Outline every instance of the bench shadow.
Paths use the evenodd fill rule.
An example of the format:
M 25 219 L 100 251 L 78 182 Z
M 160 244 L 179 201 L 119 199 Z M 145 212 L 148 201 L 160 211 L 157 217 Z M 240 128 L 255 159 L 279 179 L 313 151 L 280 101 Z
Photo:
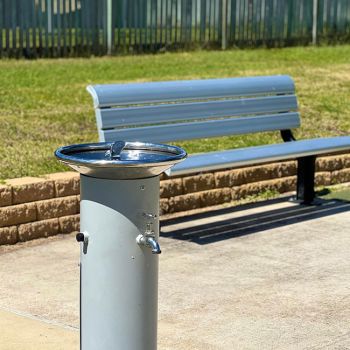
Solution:
M 290 199 L 286 197 L 255 203 L 236 206 L 183 217 L 164 220 L 161 221 L 161 236 L 174 239 L 188 241 L 203 245 L 217 242 L 223 240 L 255 233 L 275 228 L 282 227 L 297 223 L 350 211 L 350 201 L 335 199 L 318 199 L 317 205 L 302 205 L 290 203 Z M 278 207 L 278 204 L 283 204 L 283 202 L 289 202 L 286 206 Z M 251 209 L 259 212 L 254 213 L 250 213 Z M 229 215 L 235 216 L 230 219 Z M 211 218 L 213 220 L 208 223 Z

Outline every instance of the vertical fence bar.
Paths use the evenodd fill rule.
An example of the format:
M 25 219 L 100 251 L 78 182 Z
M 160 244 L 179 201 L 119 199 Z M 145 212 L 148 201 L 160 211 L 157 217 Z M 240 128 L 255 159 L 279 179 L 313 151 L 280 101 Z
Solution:
M 318 14 L 318 0 L 313 0 L 313 17 L 312 34 L 312 44 L 315 45 L 317 44 L 317 32 Z
M 110 55 L 112 54 L 112 48 L 113 44 L 112 39 L 112 15 L 113 11 L 112 4 L 112 0 L 107 0 L 107 10 L 106 17 L 107 25 L 106 23 L 107 41 L 107 54 Z
M 105 35 L 101 35 L 101 24 L 105 22 L 106 22 L 105 13 L 106 15 L 106 5 L 107 5 L 105 1 L 99 2 L 101 1 L 96 1 L 95 6 L 95 16 L 94 21 L 95 31 L 96 53 L 98 55 L 105 55 L 107 50 L 106 49 L 106 40 Z M 102 34 L 104 30 L 104 26 L 102 26 Z
M 344 34 L 345 22 L 345 16 L 346 6 L 344 0 L 340 0 L 339 6 L 339 10 L 338 27 L 338 35 L 342 36 Z
M 88 10 L 89 24 L 90 41 L 91 49 L 91 54 L 94 55 L 98 55 L 98 46 L 97 29 L 98 23 L 97 25 L 96 19 L 98 15 L 99 8 L 96 0 L 91 0 L 90 2 L 90 6 Z
M 79 56 L 80 38 L 80 20 L 79 16 L 80 10 L 79 12 L 77 0 L 72 0 L 72 20 L 73 40 L 74 45 L 73 43 L 74 56 Z
M 144 33 L 143 38 L 144 36 L 143 45 L 143 51 L 148 50 L 149 45 L 148 34 L 149 30 L 148 32 L 149 18 L 149 9 L 150 5 L 149 4 L 149 0 L 140 0 L 140 2 L 144 3 L 144 30 L 143 28 Z
M 88 37 L 89 37 L 87 24 L 88 20 L 86 13 L 86 9 L 88 5 L 89 4 L 87 0 L 83 1 L 85 2 L 81 2 L 81 36 L 82 50 L 81 52 L 84 56 L 88 54 L 89 48 L 89 41 Z
M 132 4 L 132 0 L 127 0 L 127 40 L 128 38 L 127 45 L 127 51 L 130 52 L 130 49 L 132 45 L 132 17 L 131 12 Z
M 206 1 L 204 0 L 200 0 L 200 30 L 199 41 L 203 44 L 205 40 L 205 36 L 206 24 L 205 26 L 206 18 Z
M 237 43 L 239 47 L 242 44 L 244 35 L 244 1 L 246 0 L 238 0 L 237 17 L 237 22 L 238 26 L 237 31 Z
M 52 0 L 47 0 L 47 28 L 49 33 L 53 32 L 52 31 Z
M 215 24 L 217 36 L 216 41 L 218 45 L 218 47 L 221 47 L 222 33 L 222 0 L 216 0 L 216 4 L 215 9 L 216 7 L 215 13 L 216 11 L 215 20 Z
M 284 39 L 284 13 L 283 8 L 284 0 L 283 0 L 276 3 L 276 13 L 275 18 L 277 18 L 277 20 L 275 32 L 275 39 L 277 43 L 278 46 L 280 46 Z
M 185 47 L 188 47 L 189 41 L 189 30 L 191 23 L 190 24 L 189 8 L 189 4 L 191 0 L 184 0 L 184 9 L 183 13 L 184 17 L 184 39 Z
M 236 14 L 237 0 L 231 0 L 231 12 L 230 31 L 230 43 L 231 45 L 235 45 L 236 33 Z
M 198 39 L 198 0 L 194 0 L 194 4 L 193 8 L 194 14 L 194 34 L 193 38 L 195 43 L 197 43 Z
M 186 27 L 185 25 L 186 30 L 185 41 L 186 39 L 186 44 L 189 48 L 191 41 L 192 23 L 192 0 L 187 0 L 186 2 L 185 15 L 186 21 L 185 19 Z
M 4 21 L 3 21 L 4 5 L 3 0 L 0 0 L 0 59 L 3 55 L 3 33 Z
M 115 10 L 116 14 L 117 33 L 118 38 L 116 43 L 119 50 L 121 49 L 121 34 L 122 16 L 122 4 L 121 0 L 115 0 L 116 2 Z
M 32 3 L 32 34 L 33 42 L 32 47 L 33 57 L 37 57 L 37 36 L 38 30 L 37 17 L 37 13 L 38 7 L 36 2 L 34 0 Z
M 257 5 L 256 0 L 251 0 L 250 5 L 251 6 L 250 11 L 250 22 L 249 26 L 250 30 L 250 46 L 253 46 L 253 43 L 256 42 L 256 13 Z
M 175 34 L 174 32 L 175 43 L 176 47 L 179 40 L 179 37 L 180 23 L 178 15 L 179 11 L 179 1 L 182 1 L 180 0 L 175 0 Z
M 20 23 L 19 28 L 19 39 L 20 57 L 24 56 L 23 55 L 24 43 L 24 23 L 23 19 L 24 19 L 23 5 L 22 1 L 24 0 L 20 0 L 19 3 L 21 10 L 19 13 L 19 19 Z M 1 16 L 1 11 L 0 14 Z
M 158 32 L 158 2 L 160 1 L 156 0 L 155 0 L 155 4 L 154 11 L 155 12 L 154 17 L 155 20 L 154 25 L 155 32 L 154 35 L 154 46 L 155 50 L 158 50 Z
M 349 37 L 350 33 L 350 4 L 348 0 L 346 3 L 346 9 L 345 13 L 346 19 L 345 28 L 344 30 L 346 31 L 343 33 Z
M 159 17 L 158 21 L 159 29 L 159 47 L 161 47 L 163 43 L 163 12 L 164 8 L 163 4 L 163 0 L 159 0 L 160 2 L 158 6 L 159 8 Z
M 187 42 L 187 29 L 188 25 L 187 10 L 187 1 L 189 0 L 184 0 L 181 2 L 182 10 L 181 8 L 182 26 L 182 42 L 184 48 Z
M 244 41 L 244 33 L 245 15 L 245 0 L 240 0 L 239 3 L 239 36 L 238 41 L 241 45 Z
M 222 31 L 221 38 L 221 46 L 222 50 L 226 50 L 227 48 L 227 0 L 222 0 L 222 26 L 221 33 Z
M 217 0 L 213 0 L 212 11 L 212 16 L 213 22 L 212 20 L 213 37 L 213 38 L 214 43 L 217 39 L 217 35 L 216 20 L 217 11 L 216 10 Z
M 170 37 L 169 44 L 173 45 L 173 37 L 174 19 L 174 14 L 173 12 L 174 4 L 173 0 L 169 0 L 170 4 L 169 21 L 169 39 Z
M 26 57 L 30 57 L 30 20 L 31 14 L 30 7 L 28 2 L 24 1 L 23 4 L 27 4 L 24 7 L 25 18 L 26 24 L 25 23 L 26 35 Z
M 69 35 L 68 42 L 68 48 L 69 56 L 71 56 L 73 51 L 73 41 L 72 16 L 72 0 L 68 0 L 67 3 L 68 7 L 67 16 L 68 25 L 67 23 L 68 37 Z
M 116 42 L 117 28 L 118 28 L 117 24 L 117 20 L 116 13 L 117 5 L 116 1 L 114 1 L 112 0 L 111 20 L 111 38 L 112 54 L 116 52 Z
M 133 23 L 134 39 L 134 48 L 136 51 L 137 47 L 138 31 L 138 13 L 139 13 L 138 9 L 136 5 L 137 4 L 137 0 L 133 0 L 132 13 L 133 14 L 132 19 Z
M 265 0 L 259 0 L 258 17 L 258 36 L 259 44 L 262 44 L 263 40 L 263 30 L 264 26 L 263 17 L 263 1 Z
M 192 42 L 192 37 L 193 19 L 193 0 L 189 0 L 187 4 L 187 11 L 188 25 L 188 29 L 187 33 L 188 33 L 187 39 L 188 41 L 188 45 L 190 46 Z
M 243 8 L 242 4 L 242 0 L 237 0 L 236 13 L 236 41 L 238 45 L 240 44 L 242 35 L 241 33 L 242 31 L 242 8 Z
M 106 55 L 107 53 L 107 43 L 106 26 L 105 24 L 107 21 L 106 17 L 107 13 L 107 4 L 105 0 L 100 5 L 101 9 L 100 9 L 98 18 L 97 19 L 97 30 L 99 42 L 99 55 Z
M 149 10 L 149 47 L 152 48 L 153 27 L 153 20 L 152 22 L 153 16 L 153 1 L 155 0 L 149 0 L 150 5 Z
M 246 18 L 246 41 L 247 45 L 251 46 L 252 42 L 252 24 L 253 8 L 252 4 L 253 0 L 248 0 L 248 2 L 246 6 L 246 13 L 247 11 Z
M 76 38 L 78 46 L 77 49 L 79 52 L 79 56 L 83 55 L 84 47 L 83 20 L 83 16 L 81 2 L 80 4 L 79 0 L 75 0 L 76 10 L 77 8 L 76 13 L 75 18 L 76 16 L 77 40 Z
M 67 47 L 68 31 L 67 10 L 67 0 L 63 0 L 62 8 L 63 24 L 63 56 L 66 57 L 68 52 L 67 51 Z
M 94 0 L 86 0 L 85 14 L 86 18 L 86 31 L 87 43 L 86 50 L 87 56 L 91 56 L 94 52 L 94 32 L 93 13 L 91 12 L 95 12 L 94 6 Z
M 98 14 L 99 10 L 98 1 L 94 0 L 90 1 L 90 7 L 88 11 L 89 15 L 90 21 L 89 29 L 91 37 L 91 53 L 94 55 L 98 55 L 98 48 L 99 44 L 98 35 L 98 24 L 96 19 L 98 18 Z
M 95 54 L 113 54 L 114 49 L 135 50 L 140 53 L 145 49 L 155 52 L 161 48 L 171 45 L 175 47 L 189 47 L 196 43 L 220 46 L 222 51 L 235 42 L 238 46 L 267 44 L 268 46 L 310 43 L 316 45 L 325 38 L 329 41 L 346 40 L 350 33 L 350 0 L 344 0 L 124 0 L 29 0 L 0 0 L 0 56 L 19 57 L 23 54 L 27 57 L 44 57 Z
M 45 45 L 45 56 L 48 57 L 49 57 L 49 35 L 48 24 L 50 16 L 50 11 L 48 5 L 50 0 L 43 0 L 44 2 L 45 7 L 45 11 L 46 23 L 43 24 L 44 28 L 45 38 L 44 37 Z M 44 16 L 43 17 L 44 19 Z
M 4 21 L 5 27 L 5 35 L 6 48 L 5 50 L 7 58 L 9 56 L 10 46 L 10 18 L 7 14 L 6 16 L 6 10 L 10 9 L 11 4 L 11 0 L 6 0 L 8 1 L 5 1 Z
M 135 6 L 136 0 L 129 0 L 130 4 L 130 30 L 132 34 L 132 37 L 133 39 L 131 43 L 133 50 L 136 49 L 137 40 L 136 42 L 137 34 L 137 30 L 135 14 Z
M 180 5 L 180 9 L 179 14 L 180 12 L 180 42 L 182 46 L 185 41 L 185 24 L 186 26 L 185 19 L 185 12 L 184 14 L 185 4 L 183 3 L 187 0 L 181 0 L 179 1 Z
M 52 57 L 53 57 L 57 56 L 58 52 L 58 44 L 57 40 L 58 36 L 58 21 L 57 12 L 58 2 L 61 0 L 53 0 L 53 2 L 51 8 L 51 15 L 52 21 L 51 32 L 51 47 Z M 56 18 L 55 15 L 55 11 L 56 13 Z
M 166 40 L 167 46 L 172 44 L 172 8 L 173 8 L 172 4 L 172 0 L 167 0 L 166 21 L 167 19 L 167 38 Z
M 17 56 L 17 49 L 16 45 L 17 39 L 16 20 L 17 10 L 17 2 L 16 0 L 12 0 L 11 2 L 12 6 L 10 15 L 11 17 L 11 23 L 12 39 L 12 43 L 11 56 Z
M 85 23 L 84 8 L 82 4 L 80 2 L 79 20 L 80 18 L 80 31 L 79 35 L 80 39 L 80 54 L 83 56 L 86 50 L 85 46 L 86 38 Z M 78 0 L 76 0 L 77 5 L 79 3 Z
M 206 19 L 207 17 L 206 26 L 206 33 L 207 33 L 206 37 L 206 41 L 207 43 L 211 41 L 212 29 L 211 30 L 212 22 L 212 15 L 211 17 L 212 11 L 212 0 L 208 0 L 208 6 L 206 6 Z
M 317 32 L 318 42 L 319 42 L 320 38 L 321 40 L 323 35 L 324 19 L 324 0 L 320 0 L 319 2 L 318 9 L 319 7 L 318 16 Z
M 137 0 L 137 7 L 139 10 L 140 11 L 135 11 L 136 14 L 135 14 L 137 21 L 138 39 L 138 52 L 142 52 L 142 37 L 143 19 L 144 11 L 143 7 L 143 3 L 139 0 Z
M 26 57 L 27 55 L 27 42 L 28 38 L 27 33 L 27 29 L 26 22 L 27 24 L 26 17 L 28 16 L 27 9 L 27 5 L 25 0 L 21 0 L 22 4 L 21 5 L 22 8 L 20 12 L 21 25 L 22 29 L 21 31 L 22 33 L 22 55 Z
M 38 51 L 39 56 L 42 57 L 43 55 L 43 5 L 42 0 L 39 0 L 38 3 L 38 32 L 39 36 Z
M 61 56 L 61 0 L 57 0 L 57 9 L 56 13 L 57 23 L 57 46 L 58 56 Z
M 257 41 L 257 33 L 258 29 L 257 25 L 258 7 L 258 0 L 252 0 L 251 18 L 251 22 L 250 26 L 251 30 L 251 46 L 256 45 Z

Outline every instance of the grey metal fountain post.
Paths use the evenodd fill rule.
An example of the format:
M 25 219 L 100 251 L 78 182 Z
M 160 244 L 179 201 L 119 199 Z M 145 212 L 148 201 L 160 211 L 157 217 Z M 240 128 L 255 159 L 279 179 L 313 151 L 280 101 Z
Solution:
M 158 272 L 158 255 L 161 251 L 158 243 L 159 231 L 159 175 L 173 165 L 186 157 L 186 152 L 179 147 L 137 142 L 127 142 L 120 141 L 113 143 L 103 143 L 65 146 L 54 152 L 57 158 L 79 172 L 81 176 L 81 231 L 76 238 L 81 243 L 80 328 L 81 350 L 155 350 L 157 346 Z

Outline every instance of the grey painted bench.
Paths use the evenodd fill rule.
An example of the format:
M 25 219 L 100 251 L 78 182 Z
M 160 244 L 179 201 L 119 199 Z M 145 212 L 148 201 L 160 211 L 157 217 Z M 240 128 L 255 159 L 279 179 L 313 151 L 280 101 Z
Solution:
M 296 141 L 291 130 L 300 126 L 300 118 L 293 80 L 288 76 L 264 76 L 256 77 L 200 80 L 119 84 L 88 86 L 87 89 L 93 98 L 100 141 L 112 141 L 119 140 L 163 143 L 176 141 L 271 131 L 279 131 L 284 142 L 276 144 L 189 155 L 185 161 L 175 166 L 171 171 L 170 176 L 179 175 L 293 159 L 298 160 L 297 187 L 297 198 L 301 203 L 310 204 L 315 198 L 314 181 L 316 156 L 350 149 L 350 136 L 311 139 Z

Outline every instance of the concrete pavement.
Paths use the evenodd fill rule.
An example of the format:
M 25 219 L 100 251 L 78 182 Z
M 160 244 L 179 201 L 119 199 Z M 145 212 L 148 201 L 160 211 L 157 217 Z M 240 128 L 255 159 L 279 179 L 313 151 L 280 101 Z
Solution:
M 43 322 L 28 315 L 21 314 L 17 314 L 11 311 L 0 310 L 0 327 L 1 331 L 0 342 L 0 349 L 5 350 L 55 350 L 78 349 L 79 339 L 77 330 L 72 330 L 62 326 Z
M 223 208 L 190 217 L 165 220 L 162 224 L 159 293 L 159 350 L 210 349 L 350 349 L 350 261 L 349 257 L 350 237 L 350 203 L 330 200 L 317 207 L 304 207 L 282 200 L 278 200 L 233 208 Z M 79 249 L 73 234 L 34 241 L 11 247 L 0 247 L 0 350 L 25 349 L 77 349 L 79 318 L 78 304 L 79 286 Z

